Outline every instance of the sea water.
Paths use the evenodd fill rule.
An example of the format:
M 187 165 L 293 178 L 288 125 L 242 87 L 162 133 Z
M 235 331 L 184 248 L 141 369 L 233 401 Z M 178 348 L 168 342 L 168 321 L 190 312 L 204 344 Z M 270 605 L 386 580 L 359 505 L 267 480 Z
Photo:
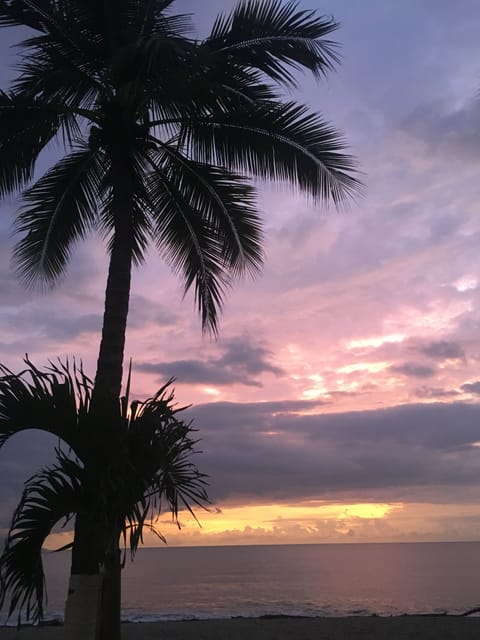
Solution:
M 384 615 L 442 613 L 461 613 L 480 605 L 480 543 L 475 542 L 453 543 L 336 544 L 173 548 L 165 547 L 138 550 L 134 563 L 127 562 L 123 575 L 123 618 L 134 621 L 271 616 L 281 615 L 304 616 Z M 61 618 L 68 582 L 69 557 L 67 553 L 48 553 L 44 555 L 48 595 L 47 618 Z

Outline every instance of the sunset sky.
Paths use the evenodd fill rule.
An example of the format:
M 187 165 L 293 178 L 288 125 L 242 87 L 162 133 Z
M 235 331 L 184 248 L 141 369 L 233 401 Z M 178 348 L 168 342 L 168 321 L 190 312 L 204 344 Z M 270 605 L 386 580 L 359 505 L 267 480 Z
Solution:
M 343 64 L 320 84 L 305 74 L 295 98 L 319 111 L 343 131 L 363 173 L 366 195 L 341 212 L 315 205 L 282 184 L 264 185 L 259 202 L 265 225 L 265 268 L 257 280 L 238 283 L 227 298 L 217 341 L 203 336 L 191 295 L 182 300 L 182 284 L 151 250 L 147 265 L 135 271 L 126 352 L 134 360 L 133 395 L 145 399 L 170 376 L 175 376 L 178 403 L 195 405 L 189 410 L 201 437 L 196 464 L 210 476 L 211 513 L 199 514 L 202 528 L 184 514 L 180 532 L 166 522 L 157 523 L 171 544 L 222 544 L 480 539 L 480 6 L 477 0 L 419 0 L 399 3 L 392 0 L 301 0 L 300 6 L 333 15 L 342 25 L 334 37 L 341 45 Z M 100 331 L 107 260 L 101 242 L 94 237 L 78 247 L 66 276 L 52 292 L 41 294 L 26 290 L 13 274 L 9 265 L 16 200 L 0 204 L 0 361 L 18 371 L 25 351 L 38 366 L 57 356 L 77 355 L 93 376 Z M 0 454 L 0 530 L 7 525 L 24 480 L 51 457 L 51 440 L 31 433 L 8 444 Z M 203 37 L 216 14 L 235 5 L 230 0 L 180 1 L 175 6 L 196 13 L 197 37 Z M 8 88 L 18 33 L 2 31 L 0 45 L 0 88 Z

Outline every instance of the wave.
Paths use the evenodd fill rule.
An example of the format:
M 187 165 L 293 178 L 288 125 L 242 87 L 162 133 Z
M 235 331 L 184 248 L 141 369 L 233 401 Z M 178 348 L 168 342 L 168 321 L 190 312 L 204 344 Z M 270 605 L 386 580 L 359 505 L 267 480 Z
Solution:
M 425 611 L 397 611 L 393 610 L 375 611 L 360 608 L 340 610 L 329 607 L 321 608 L 307 607 L 289 607 L 273 609 L 267 611 L 249 610 L 226 612 L 207 612 L 203 611 L 191 612 L 171 612 L 167 613 L 126 610 L 122 612 L 122 622 L 128 624 L 190 621 L 253 618 L 262 619 L 295 618 L 342 617 L 351 617 L 356 616 L 369 617 L 373 616 L 386 617 L 408 615 L 419 615 L 430 616 L 449 615 L 460 616 L 464 615 L 479 616 L 478 610 L 472 612 L 435 610 Z M 63 612 L 52 611 L 45 616 L 39 626 L 57 626 L 63 624 Z M 0 626 L 15 627 L 19 624 L 17 619 L 6 620 L 5 616 L 0 616 Z M 32 625 L 26 620 L 22 620 L 22 626 Z

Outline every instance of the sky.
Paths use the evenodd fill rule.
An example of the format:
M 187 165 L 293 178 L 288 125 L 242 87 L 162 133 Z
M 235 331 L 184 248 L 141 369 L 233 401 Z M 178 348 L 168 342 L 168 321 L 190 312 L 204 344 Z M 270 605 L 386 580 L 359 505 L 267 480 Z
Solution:
M 211 511 L 198 514 L 202 527 L 182 513 L 180 531 L 165 517 L 157 524 L 172 545 L 479 540 L 480 527 L 480 142 L 480 6 L 476 0 L 419 0 L 401 3 L 390 0 L 300 0 L 300 5 L 332 16 L 342 24 L 334 36 L 341 45 L 342 65 L 318 84 L 306 74 L 292 97 L 316 110 L 343 131 L 361 168 L 366 195 L 342 211 L 314 204 L 282 184 L 262 185 L 259 201 L 265 228 L 265 267 L 258 278 L 238 283 L 227 298 L 217 341 L 203 335 L 191 296 L 182 299 L 182 285 L 153 252 L 134 275 L 126 354 L 133 359 L 133 392 L 139 398 L 149 397 L 169 376 L 176 376 L 176 396 L 180 405 L 192 404 L 186 415 L 193 420 L 201 440 L 195 462 L 210 478 Z M 104 248 L 94 236 L 76 249 L 66 276 L 50 293 L 27 292 L 11 271 L 12 225 L 18 202 L 13 199 L 0 205 L 0 361 L 18 371 L 25 352 L 38 366 L 57 356 L 77 355 L 93 376 L 99 339 L 107 262 Z M 15 438 L 0 453 L 0 530 L 7 526 L 24 480 L 51 457 L 52 441 L 36 432 Z M 181 0 L 177 9 L 194 12 L 198 38 L 205 35 L 216 14 L 233 6 L 229 0 L 201 3 Z M 0 45 L 0 87 L 8 87 L 17 34 L 3 30 Z M 69 533 L 56 534 L 52 546 Z

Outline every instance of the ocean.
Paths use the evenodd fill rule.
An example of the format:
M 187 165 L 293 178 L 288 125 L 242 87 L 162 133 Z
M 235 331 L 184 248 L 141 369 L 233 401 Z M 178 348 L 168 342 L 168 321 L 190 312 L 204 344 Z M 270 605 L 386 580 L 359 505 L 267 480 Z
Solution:
M 461 613 L 480 605 L 480 542 L 475 542 L 444 543 L 336 544 L 175 548 L 164 547 L 139 550 L 133 564 L 128 561 L 123 574 L 123 615 L 126 620 L 143 621 L 288 615 L 295 616 L 396 615 L 402 614 Z M 67 553 L 45 553 L 45 561 L 48 597 L 47 618 L 61 618 L 67 589 L 69 558 Z

